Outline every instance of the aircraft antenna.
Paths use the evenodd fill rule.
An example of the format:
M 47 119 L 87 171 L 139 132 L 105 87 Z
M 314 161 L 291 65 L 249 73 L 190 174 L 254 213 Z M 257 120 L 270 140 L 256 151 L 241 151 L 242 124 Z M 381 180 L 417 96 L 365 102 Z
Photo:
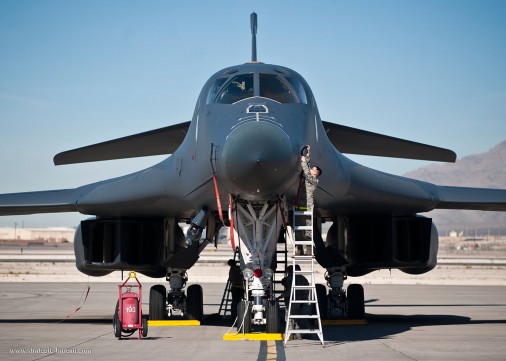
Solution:
M 250 16 L 251 29 L 252 37 L 252 62 L 257 62 L 257 54 L 256 43 L 257 23 L 257 15 L 254 11 Z

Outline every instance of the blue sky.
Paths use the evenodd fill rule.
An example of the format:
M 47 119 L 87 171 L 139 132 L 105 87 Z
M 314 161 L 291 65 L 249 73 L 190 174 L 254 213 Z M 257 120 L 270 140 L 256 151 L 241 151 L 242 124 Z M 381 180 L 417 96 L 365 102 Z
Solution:
M 215 72 L 225 67 L 250 60 L 250 36 L 249 13 L 258 12 L 258 59 L 263 62 L 284 65 L 302 74 L 313 89 L 323 120 L 453 149 L 460 157 L 486 151 L 506 137 L 506 1 L 475 0 L 349 1 L 129 1 L 1 0 L 0 8 L 0 193 L 69 188 L 128 173 L 158 162 L 159 157 L 54 167 L 52 158 L 57 152 L 190 120 L 202 85 Z M 0 217 L 0 226 L 74 226 L 83 215 L 56 214 L 52 215 Z M 428 164 L 424 162 L 370 157 L 352 157 L 357 161 L 374 168 L 400 174 Z

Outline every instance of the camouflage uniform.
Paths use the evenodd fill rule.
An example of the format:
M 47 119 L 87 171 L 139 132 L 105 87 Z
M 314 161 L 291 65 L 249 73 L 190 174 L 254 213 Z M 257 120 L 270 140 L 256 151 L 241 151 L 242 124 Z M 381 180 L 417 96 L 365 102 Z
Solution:
M 310 159 L 307 155 L 305 162 L 301 157 L 301 163 L 304 175 L 305 181 L 305 187 L 301 189 L 301 193 L 299 199 L 299 205 L 305 206 L 308 208 L 312 208 L 314 204 L 314 193 L 317 188 L 318 184 L 318 179 L 312 176 L 310 172 Z
M 318 179 L 312 176 L 310 170 L 310 159 L 308 155 L 305 162 L 301 157 L 301 163 L 305 180 L 304 185 L 301 189 L 299 196 L 299 205 L 307 208 L 312 209 L 314 205 L 314 193 L 317 188 L 318 184 Z M 299 235 L 297 241 L 307 240 L 311 240 L 311 236 L 312 236 L 310 231 L 305 231 L 304 239 L 300 239 Z M 311 247 L 307 245 L 306 249 L 306 253 L 310 254 Z M 299 254 L 304 254 L 302 246 L 298 246 L 299 248 Z M 311 226 L 310 221 L 307 221 L 306 225 Z M 299 234 L 297 232 L 296 236 Z

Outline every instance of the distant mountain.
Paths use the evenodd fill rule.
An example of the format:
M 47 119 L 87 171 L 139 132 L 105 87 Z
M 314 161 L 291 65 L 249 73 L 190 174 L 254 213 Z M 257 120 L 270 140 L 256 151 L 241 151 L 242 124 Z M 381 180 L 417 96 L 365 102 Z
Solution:
M 458 160 L 453 164 L 436 164 L 427 166 L 405 174 L 406 177 L 417 179 L 440 185 L 494 188 L 506 189 L 506 141 L 504 141 L 485 153 L 468 156 Z M 434 221 L 442 236 L 445 231 L 455 230 L 467 232 L 471 236 L 476 231 L 481 234 L 495 234 L 499 232 L 506 233 L 506 212 L 494 212 L 451 210 L 437 210 L 427 214 L 434 219 Z

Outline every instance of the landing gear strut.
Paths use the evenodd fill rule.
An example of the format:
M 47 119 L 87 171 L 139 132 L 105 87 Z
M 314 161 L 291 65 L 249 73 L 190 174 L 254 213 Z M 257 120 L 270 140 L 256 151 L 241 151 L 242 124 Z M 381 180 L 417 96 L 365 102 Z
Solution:
M 241 301 L 238 305 L 237 320 L 238 331 L 251 332 L 252 328 L 265 327 L 267 333 L 280 333 L 279 303 L 275 299 L 273 293 L 273 259 L 276 255 L 276 246 L 283 223 L 283 216 L 282 211 L 285 203 L 284 198 L 273 202 L 261 202 L 253 203 L 236 199 L 233 203 L 233 218 L 235 227 L 241 243 L 240 252 L 241 268 L 243 273 L 245 286 L 245 301 Z

